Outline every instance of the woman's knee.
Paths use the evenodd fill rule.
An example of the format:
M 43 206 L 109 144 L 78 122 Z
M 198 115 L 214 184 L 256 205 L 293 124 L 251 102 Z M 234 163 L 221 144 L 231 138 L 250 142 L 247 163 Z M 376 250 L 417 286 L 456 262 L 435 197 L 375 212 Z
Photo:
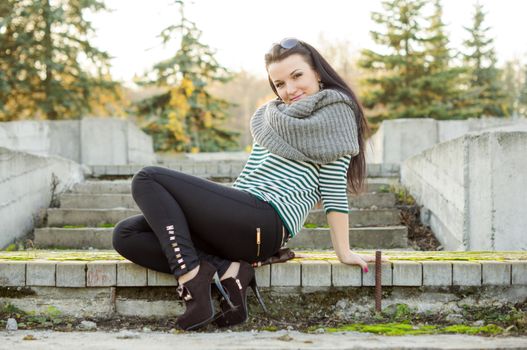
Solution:
M 115 251 L 121 252 L 122 251 L 124 247 L 124 243 L 127 232 L 129 232 L 129 229 L 126 224 L 126 219 L 119 221 L 114 227 L 112 235 L 112 245 Z
M 135 194 L 137 191 L 139 187 L 141 182 L 147 179 L 151 179 L 153 175 L 157 170 L 158 167 L 154 166 L 147 166 L 145 167 L 144 167 L 135 174 L 134 175 L 131 182 L 131 189 L 132 197 L 136 198 L 135 197 Z

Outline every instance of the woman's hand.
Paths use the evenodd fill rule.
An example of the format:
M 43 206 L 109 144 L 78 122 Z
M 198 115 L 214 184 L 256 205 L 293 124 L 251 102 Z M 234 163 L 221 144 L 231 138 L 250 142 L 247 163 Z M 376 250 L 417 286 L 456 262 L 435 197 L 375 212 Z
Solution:
M 369 255 L 362 255 L 354 253 L 350 250 L 348 254 L 339 259 L 341 263 L 352 265 L 359 265 L 362 269 L 364 272 L 368 272 L 368 270 L 367 263 L 371 262 L 375 262 L 375 256 Z M 383 262 L 387 262 L 389 261 L 386 257 L 381 257 L 381 263 Z

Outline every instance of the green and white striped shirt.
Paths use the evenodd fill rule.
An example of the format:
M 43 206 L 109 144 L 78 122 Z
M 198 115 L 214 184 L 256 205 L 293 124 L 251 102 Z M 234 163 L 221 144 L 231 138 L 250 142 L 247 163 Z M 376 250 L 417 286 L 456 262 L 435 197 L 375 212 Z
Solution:
M 270 151 L 254 142 L 252 151 L 244 168 L 231 187 L 248 192 L 271 205 L 278 213 L 288 231 L 290 236 L 294 237 L 301 229 L 310 211 L 321 198 L 326 215 L 329 211 L 336 211 L 349 214 L 346 190 L 347 186 L 347 171 L 352 155 L 347 155 L 327 164 L 318 164 L 309 162 L 290 160 L 269 152 Z

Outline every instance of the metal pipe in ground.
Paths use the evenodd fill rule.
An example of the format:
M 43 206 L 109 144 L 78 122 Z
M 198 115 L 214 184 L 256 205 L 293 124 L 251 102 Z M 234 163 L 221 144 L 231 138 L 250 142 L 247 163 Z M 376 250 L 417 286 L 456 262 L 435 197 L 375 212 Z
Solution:
M 380 313 L 381 311 L 381 298 L 382 294 L 381 277 L 381 271 L 382 273 L 381 266 L 381 251 L 376 251 L 375 256 L 375 309 L 376 313 Z

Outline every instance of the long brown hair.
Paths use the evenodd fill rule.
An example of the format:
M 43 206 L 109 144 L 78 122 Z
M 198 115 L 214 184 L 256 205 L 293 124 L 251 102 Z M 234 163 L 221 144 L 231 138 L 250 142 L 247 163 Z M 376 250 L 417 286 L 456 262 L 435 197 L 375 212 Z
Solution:
M 365 153 L 365 140 L 369 137 L 371 132 L 367 120 L 364 115 L 362 107 L 355 94 L 351 88 L 330 65 L 314 47 L 300 40 L 293 48 L 285 49 L 278 44 L 274 45 L 270 51 L 265 56 L 265 63 L 267 72 L 270 64 L 281 61 L 290 55 L 297 54 L 301 55 L 305 61 L 309 64 L 312 69 L 319 73 L 321 82 L 323 83 L 324 88 L 339 90 L 348 96 L 353 101 L 355 106 L 354 111 L 358 135 L 358 142 L 360 151 L 358 155 L 352 158 L 348 169 L 347 176 L 348 188 L 350 188 L 352 193 L 359 194 L 365 191 L 366 168 Z M 268 76 L 270 87 L 279 99 L 280 97 L 270 77 Z

